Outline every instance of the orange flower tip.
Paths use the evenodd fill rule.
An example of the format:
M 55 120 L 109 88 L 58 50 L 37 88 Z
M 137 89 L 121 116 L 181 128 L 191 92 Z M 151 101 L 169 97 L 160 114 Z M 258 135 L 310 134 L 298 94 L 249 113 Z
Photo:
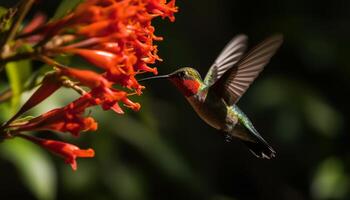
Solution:
M 90 148 L 85 150 L 84 150 L 77 148 L 78 149 L 73 149 L 71 153 L 72 155 L 72 157 L 69 157 L 66 159 L 66 163 L 71 165 L 71 169 L 72 167 L 73 171 L 76 171 L 77 169 L 77 164 L 76 159 L 77 157 L 86 158 L 94 157 L 95 155 L 95 154 L 94 150 Z
M 73 162 L 67 162 L 65 163 L 70 164 L 71 167 L 73 171 L 76 171 L 77 169 L 77 164 L 76 160 L 71 161 Z
M 163 41 L 164 38 L 160 36 L 155 36 L 154 34 L 153 38 L 154 40 L 159 41 Z
M 91 117 L 87 117 L 89 118 L 86 118 L 84 122 L 86 126 L 86 130 L 84 131 L 96 131 L 98 128 L 98 123 Z
M 169 17 L 169 18 L 171 22 L 175 22 L 175 18 L 176 17 L 173 16 Z
M 135 111 L 139 111 L 141 109 L 141 105 L 139 103 L 135 103 L 134 109 Z
M 95 155 L 95 153 L 93 149 L 89 148 L 90 149 L 84 149 L 86 150 L 79 149 L 73 150 L 73 154 L 77 157 L 86 158 L 90 157 L 94 157 Z
M 152 71 L 155 76 L 156 74 L 157 76 L 158 72 L 157 68 L 151 68 L 151 73 Z
M 118 103 L 114 104 L 111 108 L 111 110 L 112 110 L 117 113 L 120 114 L 124 114 L 124 112 L 120 107 Z
M 138 103 L 134 103 L 130 105 L 126 104 L 124 105 L 127 107 L 135 111 L 139 111 L 141 109 L 141 105 Z
M 139 97 L 142 93 L 142 90 L 146 87 L 142 86 L 141 86 L 136 90 L 136 93 Z

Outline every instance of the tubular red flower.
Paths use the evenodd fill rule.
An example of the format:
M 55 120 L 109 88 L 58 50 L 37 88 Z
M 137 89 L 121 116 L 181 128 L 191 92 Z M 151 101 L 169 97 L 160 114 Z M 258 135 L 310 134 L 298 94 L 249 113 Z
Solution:
M 152 13 L 157 14 L 158 14 L 164 18 L 167 17 L 171 20 L 169 21 L 173 21 L 175 20 L 174 13 L 177 12 L 177 8 L 175 6 L 175 0 L 171 0 L 168 4 L 166 4 L 166 0 L 149 0 L 149 5 L 148 3 L 147 7 Z
M 14 120 L 24 113 L 37 105 L 47 98 L 60 88 L 62 85 L 58 78 L 57 74 L 49 74 L 47 75 L 46 75 L 41 84 L 41 85 L 26 102 L 14 116 L 9 120 L 5 123 L 8 125 Z
M 112 53 L 104 51 L 98 50 L 78 49 L 65 49 L 67 50 L 62 50 L 63 52 L 72 53 L 76 54 L 84 58 L 91 63 L 103 69 L 108 70 L 112 68 L 117 65 L 120 59 L 118 59 L 118 56 Z
M 76 159 L 79 157 L 83 158 L 94 157 L 95 153 L 93 149 L 89 148 L 90 149 L 81 149 L 78 147 L 74 145 L 67 143 L 55 140 L 51 140 L 43 139 L 27 135 L 21 134 L 18 135 L 18 136 L 28 140 L 37 144 L 55 154 L 62 157 L 65 161 L 66 163 L 71 165 L 72 169 L 75 170 L 77 169 L 77 164 Z
M 114 32 L 118 32 L 118 28 L 117 24 L 113 23 L 109 20 L 104 20 L 106 21 L 98 21 L 94 23 L 81 27 L 79 29 L 77 33 L 83 35 L 87 37 L 100 37 L 105 36 Z
M 45 14 L 38 12 L 40 13 L 36 13 L 32 20 L 22 29 L 21 33 L 24 34 L 29 33 L 43 25 L 44 25 L 45 22 L 47 18 Z
M 104 87 L 111 87 L 111 83 L 101 75 L 95 72 L 88 70 L 83 70 L 71 68 L 62 67 L 58 67 L 59 69 L 59 73 L 62 75 L 64 75 L 77 80 L 82 84 L 91 88 L 91 89 L 102 85 Z
M 97 124 L 92 117 L 83 117 L 85 109 L 91 106 L 96 105 L 94 101 L 93 103 L 90 94 L 87 94 L 62 108 L 55 109 L 22 123 L 9 126 L 19 132 L 24 131 L 36 131 L 47 130 L 63 132 L 69 132 L 75 136 L 79 136 L 79 132 L 92 131 L 97 130 Z

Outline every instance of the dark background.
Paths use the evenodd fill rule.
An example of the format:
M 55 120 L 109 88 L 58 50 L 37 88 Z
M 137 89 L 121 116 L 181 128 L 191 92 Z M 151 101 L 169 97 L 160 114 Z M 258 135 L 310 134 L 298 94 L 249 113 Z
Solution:
M 349 111 L 350 71 L 349 61 L 350 43 L 350 1 L 311 1 L 293 0 L 273 1 L 194 0 L 190 1 L 178 1 L 179 11 L 176 15 L 176 22 L 172 23 L 159 19 L 155 21 L 156 33 L 165 39 L 159 43 L 159 54 L 165 60 L 155 65 L 161 74 L 169 73 L 180 67 L 194 67 L 204 76 L 209 67 L 225 44 L 237 33 L 248 34 L 250 47 L 274 33 L 283 33 L 285 42 L 263 72 L 237 104 L 247 114 L 258 130 L 277 152 L 277 157 L 272 160 L 261 160 L 256 158 L 240 143 L 235 140 L 229 143 L 225 141 L 224 137 L 200 119 L 181 95 L 171 84 L 165 81 L 156 81 L 147 83 L 144 95 L 137 99 L 144 108 L 138 113 L 129 112 L 121 117 L 109 112 L 94 111 L 100 124 L 98 133 L 86 133 L 79 139 L 71 139 L 82 147 L 92 146 L 98 154 L 92 159 L 80 159 L 78 171 L 74 172 L 58 158 L 51 156 L 48 161 L 54 162 L 56 186 L 54 199 L 119 199 L 124 200 L 165 199 L 256 200 L 350 199 L 350 143 L 348 119 Z M 13 199 L 17 198 L 34 199 L 38 198 L 28 187 L 16 165 L 6 159 L 0 159 L 0 199 Z M 51 16 L 60 1 L 43 1 L 35 8 Z M 67 101 L 63 93 L 52 98 L 52 102 Z M 14 2 L 1 0 L 1 4 L 9 6 Z

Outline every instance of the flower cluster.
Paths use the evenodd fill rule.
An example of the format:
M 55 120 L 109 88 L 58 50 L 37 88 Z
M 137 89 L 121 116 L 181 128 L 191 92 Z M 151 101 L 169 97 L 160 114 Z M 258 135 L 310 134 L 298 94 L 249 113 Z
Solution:
M 157 54 L 157 46 L 153 43 L 163 39 L 154 35 L 155 28 L 150 24 L 155 17 L 167 18 L 174 22 L 174 13 L 178 11 L 175 5 L 175 0 L 124 0 L 86 0 L 80 4 L 71 12 L 62 18 L 45 24 L 45 19 L 42 15 L 38 15 L 23 29 L 18 38 L 22 43 L 26 42 L 37 48 L 33 58 L 54 66 L 55 72 L 47 76 L 39 87 L 13 118 L 2 127 L 16 135 L 36 143 L 49 150 L 64 157 L 67 163 L 71 164 L 72 168 L 76 169 L 76 157 L 91 157 L 95 154 L 92 149 L 81 150 L 76 146 L 58 141 L 42 139 L 20 133 L 24 131 L 35 131 L 48 130 L 60 132 L 68 132 L 75 136 L 84 131 L 94 131 L 98 128 L 96 121 L 90 116 L 85 116 L 84 112 L 89 107 L 99 105 L 105 110 L 112 110 L 120 114 L 124 112 L 119 103 L 135 111 L 139 110 L 141 106 L 128 98 L 135 94 L 140 95 L 144 87 L 139 84 L 135 76 L 140 73 L 149 72 L 157 74 L 157 69 L 149 67 L 149 65 L 161 60 Z M 16 119 L 31 108 L 38 104 L 62 86 L 69 87 L 79 92 L 81 96 L 66 106 L 52 110 L 37 117 L 25 121 Z M 78 56 L 97 67 L 95 71 L 67 66 L 57 62 L 52 58 L 62 54 Z M 115 85 L 122 86 L 123 90 L 114 88 Z

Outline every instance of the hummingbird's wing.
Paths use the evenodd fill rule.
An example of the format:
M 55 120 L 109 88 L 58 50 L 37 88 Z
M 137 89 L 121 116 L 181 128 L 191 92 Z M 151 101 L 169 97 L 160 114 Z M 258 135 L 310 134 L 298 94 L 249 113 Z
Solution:
M 221 97 L 225 100 L 228 105 L 232 105 L 237 102 L 251 84 L 263 69 L 280 46 L 283 41 L 283 36 L 279 34 L 278 35 L 274 35 L 266 39 L 255 47 L 250 51 L 232 68 L 225 72 L 225 73 L 220 80 L 216 82 L 213 86 L 214 91 Z
M 247 36 L 242 34 L 235 36 L 225 47 L 214 62 L 210 68 L 204 80 L 204 83 L 209 87 L 213 85 L 226 71 L 237 63 L 242 57 L 246 49 L 247 43 Z

